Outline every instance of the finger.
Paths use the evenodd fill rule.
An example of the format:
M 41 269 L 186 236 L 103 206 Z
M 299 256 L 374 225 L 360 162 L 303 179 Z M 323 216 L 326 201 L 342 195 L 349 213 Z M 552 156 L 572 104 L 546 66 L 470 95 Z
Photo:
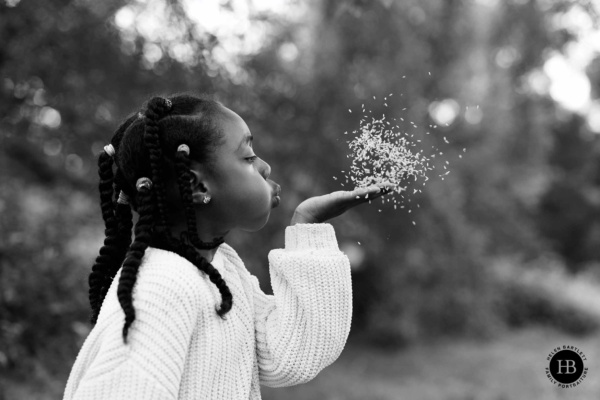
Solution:
M 400 192 L 406 189 L 404 188 L 400 188 L 396 185 L 392 186 L 386 186 L 380 187 L 380 191 L 376 193 L 372 196 L 373 199 L 378 198 L 393 192 L 395 191 Z
M 339 191 L 331 193 L 328 197 L 334 203 L 343 208 L 350 208 L 371 201 L 391 192 L 396 188 L 396 185 L 389 182 L 383 182 L 381 183 L 375 184 L 365 187 L 361 187 L 357 188 L 352 191 Z
M 357 200 L 361 198 L 367 200 L 377 198 L 391 192 L 398 186 L 389 182 L 382 182 L 382 183 L 371 185 L 367 187 L 357 188 L 351 192 Z

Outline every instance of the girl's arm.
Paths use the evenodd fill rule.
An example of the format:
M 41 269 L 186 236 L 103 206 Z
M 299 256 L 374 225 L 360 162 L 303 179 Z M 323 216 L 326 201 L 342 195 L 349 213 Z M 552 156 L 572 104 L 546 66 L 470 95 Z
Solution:
M 323 369 L 337 359 L 345 344 L 350 329 L 352 306 L 350 267 L 348 259 L 338 248 L 334 230 L 330 224 L 300 224 L 286 228 L 285 249 L 273 250 L 269 255 L 271 280 L 274 296 L 265 295 L 260 289 L 257 280 L 253 279 L 256 314 L 255 328 L 256 332 L 256 350 L 261 384 L 273 387 L 288 386 L 309 381 Z
M 349 209 L 377 198 L 391 191 L 394 186 L 386 182 L 364 188 L 359 188 L 352 191 L 339 191 L 307 199 L 298 206 L 291 221 L 291 226 L 286 229 L 285 249 L 272 251 L 269 255 L 271 280 L 274 296 L 266 296 L 258 286 L 258 281 L 254 279 L 255 305 L 257 310 L 256 331 L 256 349 L 261 383 L 272 387 L 293 385 L 309 381 L 324 368 L 337 359 L 345 344 L 350 328 L 352 309 L 350 266 L 348 258 L 339 251 L 333 227 L 323 222 L 340 215 Z

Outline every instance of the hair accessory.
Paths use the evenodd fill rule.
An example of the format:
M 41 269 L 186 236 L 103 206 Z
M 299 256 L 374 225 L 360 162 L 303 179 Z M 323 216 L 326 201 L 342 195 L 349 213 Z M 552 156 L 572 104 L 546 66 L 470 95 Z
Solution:
M 211 198 L 211 196 L 207 195 L 203 197 L 203 200 L 202 200 L 204 204 L 208 204 L 210 202 Z
M 129 196 L 128 196 L 122 191 L 120 191 L 117 202 L 119 204 L 128 205 L 129 203 Z
M 104 146 L 104 151 L 111 157 L 113 157 L 115 154 L 115 150 L 112 144 L 107 144 L 109 145 Z
M 152 181 L 149 178 L 145 177 L 141 177 L 143 178 L 139 178 L 136 183 L 136 188 L 138 192 L 142 190 L 140 189 L 145 189 L 149 190 L 151 189 L 153 185 Z
M 145 115 L 141 112 L 139 112 L 138 111 L 137 116 L 138 119 L 142 119 L 144 116 Z
M 187 156 L 188 155 L 190 154 L 190 150 L 189 146 L 185 144 L 181 144 L 177 149 L 178 152 L 185 152 Z
M 168 99 L 165 99 L 165 106 L 168 107 L 166 108 L 170 110 L 172 106 L 172 101 Z

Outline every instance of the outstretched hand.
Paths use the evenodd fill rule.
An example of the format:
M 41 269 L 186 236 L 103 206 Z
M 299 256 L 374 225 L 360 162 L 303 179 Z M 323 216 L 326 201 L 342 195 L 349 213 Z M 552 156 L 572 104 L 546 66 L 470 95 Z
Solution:
M 291 225 L 299 223 L 321 223 L 338 216 L 350 209 L 356 206 L 378 198 L 390 192 L 395 188 L 391 183 L 381 183 L 364 188 L 358 188 L 351 191 L 338 191 L 323 195 L 310 198 L 302 202 L 296 209 L 291 221 Z

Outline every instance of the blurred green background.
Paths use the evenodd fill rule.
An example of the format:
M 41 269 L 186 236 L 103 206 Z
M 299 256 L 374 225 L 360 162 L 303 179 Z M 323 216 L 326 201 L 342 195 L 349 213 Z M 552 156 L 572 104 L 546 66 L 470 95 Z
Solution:
M 341 189 L 339 178 L 349 165 L 345 132 L 358 128 L 361 103 L 375 114 L 405 119 L 401 129 L 412 132 L 426 150 L 433 146 L 445 154 L 434 159 L 439 172 L 448 160 L 451 173 L 442 180 L 433 172 L 425 187 L 409 184 L 410 209 L 394 210 L 390 204 L 362 206 L 333 221 L 341 247 L 352 261 L 355 310 L 350 340 L 340 359 L 311 383 L 290 389 L 265 389 L 264 398 L 381 399 L 593 399 L 600 393 L 600 341 L 596 338 L 600 317 L 600 44 L 598 0 L 325 0 L 321 1 L 77 0 L 0 0 L 0 399 L 60 399 L 75 356 L 90 329 L 86 279 L 104 236 L 97 190 L 96 157 L 121 120 L 152 96 L 188 91 L 209 93 L 242 116 L 254 134 L 256 153 L 272 165 L 272 178 L 283 186 L 282 203 L 263 230 L 255 234 L 235 233 L 229 240 L 269 293 L 267 251 L 283 246 L 283 231 L 296 205 L 307 197 Z M 545 378 L 546 356 L 555 346 L 578 345 L 588 357 L 591 376 L 576 389 L 557 389 Z

